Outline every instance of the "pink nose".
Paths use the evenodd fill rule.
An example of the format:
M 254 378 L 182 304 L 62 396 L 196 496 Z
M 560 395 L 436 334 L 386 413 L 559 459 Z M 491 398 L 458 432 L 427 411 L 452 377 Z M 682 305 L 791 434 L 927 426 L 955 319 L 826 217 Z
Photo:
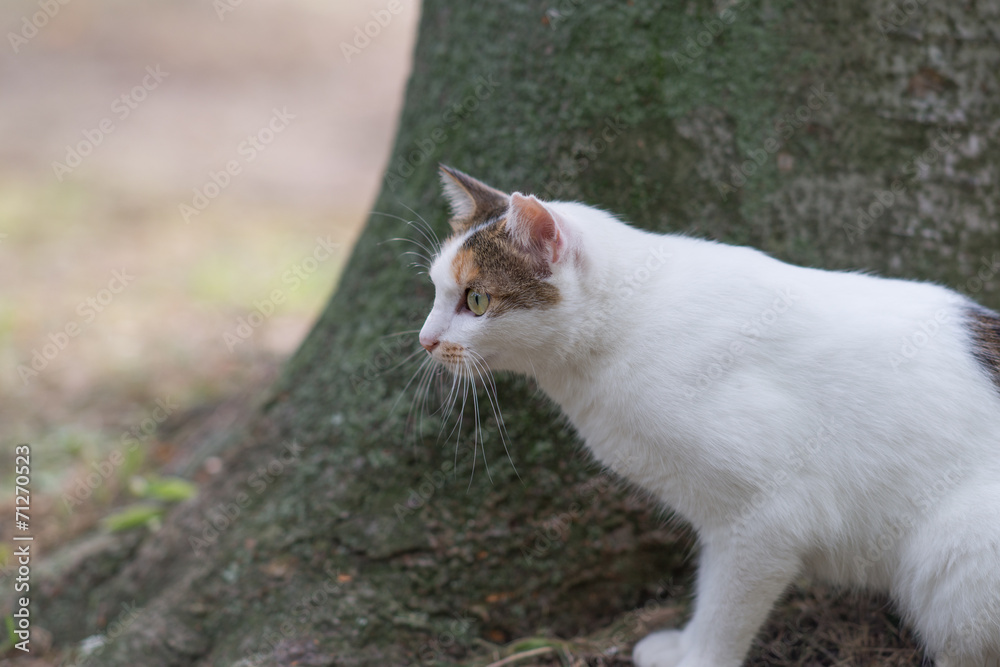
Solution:
M 422 336 L 420 336 L 420 342 L 423 347 L 430 353 L 438 346 L 440 341 L 438 339 Z

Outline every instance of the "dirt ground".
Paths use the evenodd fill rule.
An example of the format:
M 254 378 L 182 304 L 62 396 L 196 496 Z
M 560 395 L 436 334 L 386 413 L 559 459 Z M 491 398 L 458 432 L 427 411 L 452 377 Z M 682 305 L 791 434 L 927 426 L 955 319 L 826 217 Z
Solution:
M 384 0 L 341 2 L 252 0 L 176 1 L 95 0 L 76 2 L 6 0 L 0 7 L 0 280 L 0 437 L 4 447 L 0 508 L 13 505 L 13 445 L 26 442 L 32 449 L 33 526 L 41 552 L 88 527 L 112 506 L 126 505 L 169 454 L 168 444 L 146 435 L 168 417 L 213 404 L 265 382 L 305 335 L 327 299 L 378 188 L 402 100 L 419 9 L 417 1 L 402 0 L 399 13 L 390 13 Z M 66 495 L 105 464 L 109 451 L 130 432 L 159 447 L 103 476 L 81 507 L 67 507 Z M 8 563 L 13 511 L 2 509 L 0 567 Z M 373 34 L 366 43 L 357 34 L 367 28 Z

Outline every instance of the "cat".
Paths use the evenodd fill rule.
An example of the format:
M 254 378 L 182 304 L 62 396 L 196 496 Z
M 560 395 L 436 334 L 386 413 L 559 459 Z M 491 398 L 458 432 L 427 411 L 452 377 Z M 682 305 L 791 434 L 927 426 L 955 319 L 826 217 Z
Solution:
M 638 642 L 631 655 L 639 667 L 734 667 L 741 664 L 773 605 L 794 578 L 805 572 L 840 585 L 887 591 L 939 666 L 997 666 L 1000 662 L 1000 316 L 951 290 L 932 284 L 792 266 L 749 248 L 639 230 L 602 211 L 579 203 L 547 202 L 520 193 L 506 194 L 442 164 L 442 187 L 452 209 L 451 234 L 429 266 L 436 297 L 418 339 L 433 359 L 456 373 L 467 367 L 528 374 L 562 410 L 596 459 L 656 497 L 695 528 L 700 546 L 694 615 L 683 630 L 657 631 Z

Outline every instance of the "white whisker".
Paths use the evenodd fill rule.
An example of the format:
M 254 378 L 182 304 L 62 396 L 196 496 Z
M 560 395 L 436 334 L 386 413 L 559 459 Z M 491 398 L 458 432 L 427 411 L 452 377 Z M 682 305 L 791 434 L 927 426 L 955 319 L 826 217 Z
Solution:
M 381 336 L 380 338 L 385 338 L 394 337 L 402 335 L 406 335 L 410 334 L 419 333 L 420 329 L 412 329 L 414 330 L 409 330 L 392 333 Z
M 457 466 L 462 428 L 468 396 L 469 387 L 468 378 L 464 374 L 461 375 L 462 397 L 462 404 L 458 414 L 459 418 L 456 424 L 456 435 L 455 458 L 456 466 Z
M 484 463 L 490 483 L 493 483 L 491 472 L 488 465 L 485 443 L 482 438 L 481 417 L 478 399 L 478 394 L 475 384 L 475 379 L 472 375 L 467 358 L 463 358 L 463 363 L 465 367 L 465 371 L 469 374 L 472 387 L 473 404 L 475 421 L 474 438 L 474 449 L 473 456 L 475 461 L 476 445 L 477 441 L 481 443 L 482 447 Z M 469 487 L 471 490 L 472 480 L 470 477 L 470 483 Z
M 452 383 L 448 394 L 443 401 L 440 409 L 442 416 L 442 424 L 438 434 L 439 440 L 448 420 L 454 408 L 455 403 L 457 399 L 458 375 L 452 374 Z M 444 411 L 447 406 L 447 412 Z
M 408 220 L 400 216 L 388 213 L 376 211 L 371 212 L 374 215 L 379 215 L 400 221 L 409 226 L 415 227 L 429 244 L 436 248 L 440 248 L 440 241 L 433 229 L 417 212 L 402 203 L 401 205 L 416 215 L 424 225 L 424 228 L 417 224 L 418 221 Z
M 473 366 L 482 381 L 496 421 L 498 426 L 498 432 L 509 461 L 517 477 L 521 480 L 520 476 L 512 459 L 507 443 L 509 439 L 500 407 L 495 381 L 484 358 L 473 350 L 468 350 Z
M 435 379 L 439 378 L 442 371 L 441 366 L 433 362 L 430 366 L 431 371 L 427 375 L 421 391 L 419 394 L 420 400 L 417 407 L 418 411 L 418 432 L 422 435 L 424 431 L 423 426 L 424 417 L 427 413 L 427 401 L 430 394 L 431 386 Z
M 422 266 L 431 264 L 430 258 L 424 253 L 418 252 L 414 250 L 402 252 L 400 257 L 407 256 L 412 256 L 416 258 L 421 261 L 420 265 Z
M 423 253 L 412 250 L 403 252 L 398 256 L 401 258 L 408 256 L 416 257 L 416 260 L 409 262 L 409 268 L 419 267 L 428 270 L 432 262 L 430 258 Z M 393 241 L 409 241 L 415 243 L 417 243 L 409 239 L 389 239 Z
M 434 369 L 431 358 L 429 357 L 420 363 L 414 377 L 419 374 L 420 378 L 416 386 L 407 415 L 406 423 L 414 436 L 414 447 L 420 436 L 419 428 L 414 427 L 414 411 L 419 409 L 419 400 L 422 395 L 425 395 L 426 390 L 425 386 L 429 375 L 433 373 Z M 407 384 L 407 388 L 412 383 L 412 379 Z
M 380 242 L 376 245 L 381 245 L 392 242 L 406 242 L 414 245 L 423 250 L 427 258 L 435 253 L 425 245 L 416 239 L 401 237 L 394 237 Z
M 415 350 L 405 357 L 400 361 L 394 365 L 386 369 L 384 372 L 390 372 L 395 370 L 411 360 L 419 354 L 424 353 L 423 347 Z
M 401 205 L 415 215 L 424 226 L 422 229 L 418 226 L 416 227 L 422 231 L 426 230 L 425 237 L 426 239 L 428 234 L 433 237 L 433 245 L 440 248 L 441 244 L 440 240 L 433 228 L 418 212 L 406 205 L 399 202 Z M 416 221 L 410 221 L 406 223 L 416 226 Z M 430 237 L 427 241 L 431 242 Z
M 391 409 L 390 412 L 394 412 L 399 403 L 406 391 L 420 372 L 421 373 L 432 359 L 429 357 L 421 363 L 412 375 L 410 379 L 402 389 Z

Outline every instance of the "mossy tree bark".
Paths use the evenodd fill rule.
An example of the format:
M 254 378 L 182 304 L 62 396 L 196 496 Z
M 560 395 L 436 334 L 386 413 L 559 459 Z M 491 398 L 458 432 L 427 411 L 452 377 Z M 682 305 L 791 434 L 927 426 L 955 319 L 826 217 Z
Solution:
M 223 479 L 174 511 L 158 533 L 93 538 L 50 561 L 37 617 L 65 646 L 119 623 L 95 665 L 384 665 L 461 661 L 478 650 L 477 637 L 494 642 L 540 633 L 568 636 L 590 632 L 688 582 L 690 541 L 663 524 L 663 513 L 595 469 L 563 422 L 526 381 L 506 378 L 498 388 L 519 480 L 504 453 L 492 417 L 484 420 L 489 477 L 480 457 L 472 477 L 471 427 L 466 417 L 456 467 L 454 438 L 439 437 L 440 417 L 427 415 L 417 435 L 406 409 L 416 389 L 403 389 L 415 365 L 395 365 L 416 348 L 415 335 L 386 337 L 419 327 L 433 297 L 429 282 L 409 268 L 401 246 L 384 240 L 418 233 L 383 213 L 411 217 L 409 206 L 441 233 L 447 228 L 435 165 L 444 161 L 501 188 L 587 202 L 618 213 L 638 226 L 754 245 L 785 260 L 832 269 L 867 269 L 950 284 L 998 307 L 1000 172 L 999 8 L 996 3 L 908 2 L 737 2 L 725 10 L 683 2 L 592 0 L 514 0 L 498 3 L 426 0 L 405 107 L 381 194 L 334 298 L 249 425 L 227 439 Z M 779 636 L 792 612 L 773 621 L 768 636 Z M 121 616 L 122 604 L 135 604 L 135 614 Z

